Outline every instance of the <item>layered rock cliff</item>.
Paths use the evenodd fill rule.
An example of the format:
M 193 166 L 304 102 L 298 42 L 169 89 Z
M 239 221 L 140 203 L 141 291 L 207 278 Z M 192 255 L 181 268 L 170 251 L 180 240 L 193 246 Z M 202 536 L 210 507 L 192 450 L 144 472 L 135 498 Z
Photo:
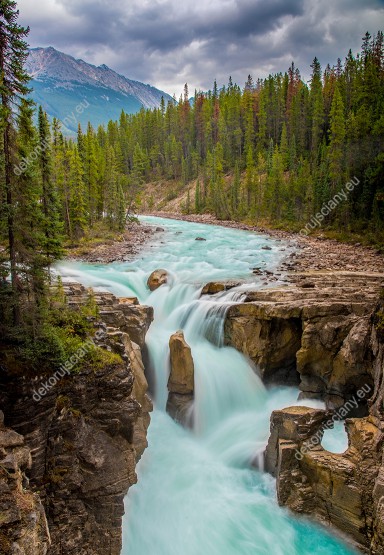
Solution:
M 330 408 L 340 406 L 364 384 L 373 385 L 372 364 L 374 355 L 369 345 L 370 329 L 370 319 L 377 303 L 383 275 L 366 275 L 349 272 L 319 273 L 297 274 L 291 279 L 295 282 L 287 287 L 270 288 L 248 293 L 244 303 L 232 305 L 228 310 L 225 325 L 226 343 L 233 346 L 252 359 L 265 383 L 298 383 L 304 397 L 322 398 Z
M 23 436 L 4 426 L 4 414 L 0 410 L 0 543 L 0 554 L 17 553 L 28 555 L 46 554 L 51 542 L 48 526 L 44 509 L 38 494 L 32 492 L 29 488 L 25 472 L 31 468 L 32 464 L 31 451 L 25 444 Z
M 320 272 L 293 276 L 295 284 L 289 287 L 263 290 L 249 293 L 245 303 L 232 306 L 228 311 L 225 327 L 226 341 L 251 358 L 266 383 L 297 383 L 302 392 L 300 397 L 324 399 L 328 410 L 317 410 L 306 407 L 291 407 L 274 412 L 271 417 L 271 434 L 266 453 L 266 468 L 277 478 L 277 494 L 279 503 L 297 512 L 311 515 L 323 523 L 334 526 L 349 537 L 362 551 L 376 555 L 384 555 L 384 404 L 383 369 L 384 359 L 382 309 L 378 298 L 383 276 L 347 272 L 329 273 Z M 333 428 L 333 422 L 341 418 L 345 420 L 349 443 L 347 451 L 342 454 L 331 454 L 320 445 L 325 428 Z
M 151 402 L 146 393 L 147 387 L 141 355 L 146 332 L 153 317 L 151 308 L 138 305 L 136 299 L 118 299 L 109 293 L 95 293 L 95 300 L 99 308 L 99 316 L 95 322 L 95 344 L 122 356 L 120 362 L 70 373 L 41 395 L 41 384 L 47 381 L 47 377 L 36 377 L 32 383 L 27 379 L 19 378 L 17 382 L 3 370 L 0 382 L 0 405 L 5 415 L 5 421 L 31 456 L 22 458 L 16 471 L 24 485 L 23 494 L 30 500 L 31 510 L 35 515 L 35 527 L 30 533 L 22 514 L 19 521 L 20 537 L 28 535 L 36 538 L 34 551 L 28 550 L 24 540 L 10 537 L 6 525 L 0 521 L 0 536 L 11 542 L 5 553 L 64 555 L 119 555 L 121 548 L 121 521 L 123 513 L 123 499 L 129 488 L 136 481 L 135 466 L 146 446 L 146 438 Z M 87 291 L 80 284 L 67 284 L 65 288 L 69 306 L 75 307 L 87 302 Z M 1 450 L 0 470 L 5 461 Z M 0 488 L 7 484 L 0 479 Z M 46 516 L 48 527 L 43 528 Z

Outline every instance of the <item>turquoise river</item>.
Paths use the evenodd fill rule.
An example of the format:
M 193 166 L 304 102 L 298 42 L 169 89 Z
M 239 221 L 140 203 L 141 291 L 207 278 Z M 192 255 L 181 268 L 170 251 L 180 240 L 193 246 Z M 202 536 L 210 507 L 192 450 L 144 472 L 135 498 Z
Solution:
M 164 228 L 133 261 L 104 265 L 64 262 L 57 266 L 62 276 L 96 288 L 108 289 L 118 296 L 137 296 L 140 302 L 154 306 L 155 319 L 147 335 L 149 367 L 155 378 L 154 409 L 148 434 L 149 445 L 138 466 L 138 483 L 131 488 L 125 500 L 122 555 L 349 555 L 355 552 L 334 535 L 306 519 L 298 519 L 276 504 L 274 479 L 262 471 L 262 456 L 269 434 L 269 420 L 272 410 L 296 404 L 322 407 L 321 402 L 298 402 L 298 389 L 285 387 L 266 389 L 247 359 L 232 348 L 223 345 L 223 326 L 226 309 L 231 303 L 240 302 L 245 289 L 267 286 L 251 272 L 255 266 L 274 272 L 285 257 L 294 249 L 294 245 L 249 232 L 209 225 L 149 217 L 140 218 L 145 223 Z M 192 350 L 195 368 L 194 430 L 179 427 L 165 412 L 169 366 L 169 337 L 181 328 Z M 247 283 L 227 292 L 208 297 L 200 295 L 202 286 L 210 280 L 239 279 Z M 151 293 L 145 284 L 149 275 L 156 268 L 166 268 L 170 277 L 169 282 Z M 322 446 L 336 452 L 346 449 L 343 427 L 329 433 Z M 284 276 L 280 275 L 275 285 L 283 282 Z M 207 240 L 198 242 L 196 236 Z

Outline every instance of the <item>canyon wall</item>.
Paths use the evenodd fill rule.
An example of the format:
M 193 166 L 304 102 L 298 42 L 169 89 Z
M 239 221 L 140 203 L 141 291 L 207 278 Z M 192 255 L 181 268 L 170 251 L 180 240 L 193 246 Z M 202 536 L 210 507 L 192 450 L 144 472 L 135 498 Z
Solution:
M 382 285 L 383 275 L 363 275 L 347 272 L 295 274 L 293 286 L 257 291 L 248 294 L 245 302 L 229 308 L 225 325 L 226 342 L 247 355 L 255 363 L 255 368 L 267 384 L 298 384 L 301 391 L 301 398 L 315 398 L 325 400 L 326 411 L 304 407 L 291 407 L 271 413 L 271 434 L 265 456 L 266 469 L 276 477 L 278 502 L 296 512 L 310 515 L 324 524 L 336 527 L 362 551 L 376 555 L 384 555 L 384 440 L 383 369 L 384 359 L 383 312 L 379 293 Z M 344 419 L 349 443 L 347 451 L 342 454 L 333 454 L 322 448 L 321 441 L 324 430 L 333 427 L 333 420 Z
M 16 456 L 14 490 L 20 489 L 23 482 L 22 494 L 29 500 L 30 510 L 35 516 L 25 525 L 26 516 L 20 510 L 16 528 L 0 521 L 0 540 L 9 547 L 3 553 L 63 555 L 119 555 L 121 550 L 121 527 L 123 511 L 123 499 L 130 486 L 136 482 L 135 466 L 146 446 L 146 433 L 150 418 L 151 402 L 147 394 L 147 386 L 141 354 L 146 332 L 153 318 L 152 308 L 139 305 L 135 299 L 118 299 L 109 293 L 94 293 L 99 315 L 95 320 L 95 344 L 121 356 L 121 362 L 71 373 L 65 376 L 43 394 L 41 386 L 48 381 L 46 376 L 35 377 L 33 382 L 19 375 L 17 381 L 3 369 L 0 381 L 0 406 L 4 413 L 6 425 L 18 439 L 17 447 L 24 456 Z M 86 289 L 79 284 L 65 284 L 67 303 L 75 309 L 89 299 Z M 0 431 L 0 470 L 9 454 L 2 449 Z M 28 535 L 33 539 L 35 547 L 32 552 L 25 539 Z M 4 477 L 0 476 L 0 489 L 8 486 Z M 8 512 L 12 511 L 11 495 L 8 502 Z M 17 495 L 16 504 L 22 504 Z
M 291 279 L 295 282 L 290 286 L 265 289 L 247 293 L 245 302 L 231 306 L 228 310 L 225 325 L 225 341 L 250 358 L 265 383 L 295 383 L 299 385 L 303 398 L 323 399 L 331 409 L 340 406 L 364 384 L 373 385 L 372 365 L 374 356 L 370 344 L 370 318 L 377 304 L 382 276 L 373 275 L 361 275 L 349 272 L 329 273 L 316 272 L 309 275 L 297 274 Z

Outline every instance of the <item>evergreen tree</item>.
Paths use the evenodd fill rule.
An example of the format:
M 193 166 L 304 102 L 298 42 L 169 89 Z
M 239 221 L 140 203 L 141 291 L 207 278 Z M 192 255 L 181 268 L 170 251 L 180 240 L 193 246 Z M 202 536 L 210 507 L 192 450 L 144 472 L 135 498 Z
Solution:
M 62 245 L 62 227 L 60 219 L 60 213 L 57 193 L 54 187 L 52 177 L 51 140 L 49 123 L 46 113 L 44 113 L 40 105 L 38 116 L 38 123 L 39 141 L 38 145 L 40 172 L 42 186 L 41 197 L 41 202 L 43 209 L 43 228 L 44 236 L 42 249 L 47 258 L 47 264 L 49 265 L 63 254 Z
M 129 212 L 133 209 L 135 204 L 140 202 L 140 194 L 143 185 L 145 181 L 145 177 L 147 164 L 147 158 L 144 152 L 138 143 L 136 143 L 133 155 L 133 165 L 131 177 L 131 198 L 129 203 L 130 207 Z
M 330 127 L 329 134 L 330 138 L 329 149 L 329 173 L 333 191 L 336 191 L 337 186 L 345 182 L 344 169 L 344 151 L 345 129 L 344 106 L 339 90 L 338 86 L 336 85 L 331 107 L 330 116 Z
M 246 170 L 246 189 L 247 207 L 247 211 L 249 211 L 251 207 L 252 203 L 252 198 L 254 195 L 255 175 L 255 169 L 253 156 L 252 151 L 252 147 L 250 146 L 247 153 Z
M 321 75 L 321 67 L 317 58 L 315 57 L 311 65 L 312 71 L 310 97 L 310 106 L 312 122 L 311 129 L 311 143 L 312 159 L 315 160 L 318 152 L 319 145 L 321 141 L 324 122 L 324 112 L 322 88 Z
M 236 161 L 234 172 L 234 176 L 231 188 L 231 196 L 230 194 L 231 202 L 231 216 L 234 220 L 238 215 L 240 200 L 240 181 L 241 183 L 239 165 Z
M 282 160 L 283 168 L 284 170 L 288 170 L 290 163 L 289 149 L 287 133 L 287 128 L 285 123 L 284 121 L 281 134 L 280 145 L 280 152 Z
M 45 291 L 46 271 L 47 261 L 43 248 L 45 244 L 45 215 L 42 209 L 42 193 L 41 176 L 37 159 L 37 155 L 39 143 L 37 134 L 32 121 L 33 109 L 28 101 L 21 99 L 17 122 L 16 156 L 20 166 L 23 170 L 15 181 L 13 189 L 14 207 L 14 234 L 17 270 L 19 283 L 37 305 L 41 304 Z
M 87 226 L 87 216 L 85 194 L 85 190 L 83 178 L 83 170 L 80 155 L 77 147 L 72 147 L 69 151 L 68 155 L 69 165 L 69 177 L 68 175 L 69 193 L 68 220 L 69 235 L 74 242 L 84 236 Z
M 5 223 L 7 237 L 14 309 L 14 320 L 16 324 L 20 320 L 17 257 L 17 247 L 15 243 L 15 205 L 14 192 L 16 179 L 13 170 L 15 139 L 13 124 L 13 115 L 15 107 L 20 104 L 20 97 L 30 92 L 27 86 L 29 78 L 24 68 L 24 64 L 28 54 L 28 46 L 24 39 L 28 36 L 29 28 L 21 27 L 17 22 L 19 13 L 15 1 L 11 0 L 0 0 L 0 73 L 1 77 L 0 86 L 1 105 L 0 118 L 2 137 L 2 152 L 3 162 L 1 182 L 3 185 L 0 197 L 4 200 L 1 218 Z
M 87 204 L 89 208 L 89 224 L 92 225 L 98 218 L 100 214 L 99 212 L 99 208 L 102 202 L 98 180 L 98 176 L 99 168 L 97 158 L 96 147 L 93 129 L 90 123 L 88 123 L 87 132 L 83 140 L 83 159 L 84 179 L 84 183 L 87 196 Z

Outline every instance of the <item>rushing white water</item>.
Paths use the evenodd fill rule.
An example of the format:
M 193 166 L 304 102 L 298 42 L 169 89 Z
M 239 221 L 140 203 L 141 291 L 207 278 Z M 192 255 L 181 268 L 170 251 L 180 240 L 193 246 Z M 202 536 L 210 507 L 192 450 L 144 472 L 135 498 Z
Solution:
M 230 278 L 252 280 L 252 267 L 274 269 L 291 247 L 283 242 L 278 242 L 247 232 L 211 226 L 148 217 L 143 220 L 166 228 L 161 240 L 154 243 L 134 262 L 108 265 L 62 264 L 57 268 L 63 276 L 78 280 L 87 285 L 109 289 L 119 296 L 137 295 L 140 301 L 154 307 L 155 319 L 147 335 L 147 344 L 151 367 L 155 376 L 155 409 L 149 431 L 149 445 L 138 467 L 139 482 L 127 495 L 123 532 L 123 555 L 333 555 L 346 555 L 353 552 L 336 539 L 307 521 L 296 520 L 276 505 L 273 478 L 254 469 L 253 462 L 260 467 L 269 432 L 269 418 L 272 410 L 297 403 L 297 391 L 291 387 L 266 390 L 248 360 L 232 348 L 223 346 L 223 324 L 227 307 L 240 299 L 243 291 L 250 284 L 213 296 L 200 298 L 201 285 L 210 280 Z M 194 431 L 185 430 L 171 420 L 165 412 L 169 359 L 169 335 L 182 328 L 186 339 L 191 347 L 195 366 Z M 172 275 L 168 283 L 151 293 L 146 286 L 148 276 L 155 268 L 164 268 Z M 207 241 L 195 241 L 196 236 L 203 237 Z M 252 287 L 261 287 L 260 279 Z M 267 243 L 271 250 L 261 249 Z M 313 401 L 310 406 L 322 406 Z

